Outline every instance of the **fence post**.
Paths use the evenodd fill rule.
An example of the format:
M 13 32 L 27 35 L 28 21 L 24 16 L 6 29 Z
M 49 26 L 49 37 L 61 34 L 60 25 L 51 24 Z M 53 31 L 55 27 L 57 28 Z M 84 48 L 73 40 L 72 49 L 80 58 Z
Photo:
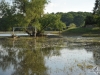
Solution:
M 36 25 L 35 28 L 35 32 L 34 36 L 36 39 L 36 32 L 37 34 Z
M 15 27 L 13 27 L 13 35 L 16 35 L 14 33 Z

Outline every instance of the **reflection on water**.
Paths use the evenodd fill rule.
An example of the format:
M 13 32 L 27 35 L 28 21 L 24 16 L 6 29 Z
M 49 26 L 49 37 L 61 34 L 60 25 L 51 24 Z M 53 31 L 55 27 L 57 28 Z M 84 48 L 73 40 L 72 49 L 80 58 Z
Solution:
M 95 42 L 82 42 L 82 39 L 81 42 L 71 39 L 71 42 L 67 37 L 67 39 L 59 38 L 60 39 L 54 38 L 36 38 L 38 39 L 30 38 L 19 38 L 15 40 L 11 39 L 0 39 L 0 75 L 98 75 L 92 70 L 96 67 L 100 68 L 100 47 L 99 43 Z M 72 41 L 73 40 L 73 43 Z

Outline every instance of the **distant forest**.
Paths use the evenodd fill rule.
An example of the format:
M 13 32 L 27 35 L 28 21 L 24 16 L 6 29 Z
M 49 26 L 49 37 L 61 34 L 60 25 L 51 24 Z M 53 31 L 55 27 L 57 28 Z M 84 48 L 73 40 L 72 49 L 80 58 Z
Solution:
M 91 24 L 90 20 L 92 17 L 92 13 L 90 12 L 74 12 L 62 13 L 58 13 L 60 12 L 56 13 L 56 14 L 60 14 L 61 16 L 61 21 L 65 23 L 67 25 L 65 26 L 70 26 L 71 24 L 75 24 L 77 28 L 78 27 L 81 27 L 88 24 Z M 89 23 L 87 19 L 87 17 L 89 20 Z M 88 18 L 88 17 L 89 17 L 90 18 Z

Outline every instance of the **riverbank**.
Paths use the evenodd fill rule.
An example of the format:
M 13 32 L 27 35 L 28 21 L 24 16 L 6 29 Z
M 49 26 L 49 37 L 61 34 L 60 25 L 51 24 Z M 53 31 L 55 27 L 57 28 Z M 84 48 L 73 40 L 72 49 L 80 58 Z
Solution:
M 79 28 L 68 29 L 62 32 L 62 35 L 67 36 L 78 36 L 91 37 L 100 37 L 100 28 L 97 27 L 93 28 L 81 28 L 83 27 Z

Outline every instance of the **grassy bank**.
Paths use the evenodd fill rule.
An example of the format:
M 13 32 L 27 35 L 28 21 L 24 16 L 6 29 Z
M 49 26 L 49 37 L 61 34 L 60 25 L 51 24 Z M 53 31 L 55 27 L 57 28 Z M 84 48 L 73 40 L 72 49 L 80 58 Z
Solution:
M 62 32 L 62 35 L 73 36 L 100 36 L 100 28 L 96 27 L 94 28 L 78 28 L 68 29 Z

